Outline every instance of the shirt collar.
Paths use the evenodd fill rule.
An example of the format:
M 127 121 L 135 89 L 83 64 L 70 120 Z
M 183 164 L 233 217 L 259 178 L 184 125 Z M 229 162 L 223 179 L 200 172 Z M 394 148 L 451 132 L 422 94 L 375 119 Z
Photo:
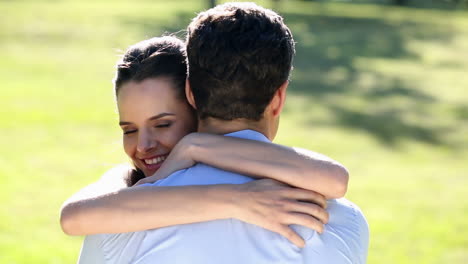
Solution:
M 228 136 L 233 137 L 246 139 L 259 141 L 266 142 L 271 142 L 266 136 L 259 132 L 252 130 L 246 129 L 248 130 L 242 130 L 225 134 L 225 136 Z

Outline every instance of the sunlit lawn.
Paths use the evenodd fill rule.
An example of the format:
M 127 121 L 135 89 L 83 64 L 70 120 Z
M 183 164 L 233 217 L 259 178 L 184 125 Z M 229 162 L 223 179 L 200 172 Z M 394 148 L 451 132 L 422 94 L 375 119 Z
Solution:
M 297 55 L 286 108 L 277 142 L 307 148 L 327 154 L 345 164 L 352 173 L 348 197 L 364 210 L 370 224 L 371 236 L 369 263 L 468 263 L 468 172 L 468 74 L 468 13 L 411 8 L 392 8 L 385 6 L 316 3 L 284 1 L 280 9 L 297 40 Z M 183 29 L 197 12 L 204 8 L 205 1 L 123 1 L 1 1 L 0 6 L 0 77 L 1 83 L 0 130 L 0 202 L 0 263 L 74 263 L 79 251 L 81 238 L 63 236 L 58 223 L 58 214 L 61 203 L 76 190 L 98 178 L 105 170 L 125 160 L 120 147 L 120 133 L 116 123 L 111 81 L 117 55 L 129 45 L 145 38 Z

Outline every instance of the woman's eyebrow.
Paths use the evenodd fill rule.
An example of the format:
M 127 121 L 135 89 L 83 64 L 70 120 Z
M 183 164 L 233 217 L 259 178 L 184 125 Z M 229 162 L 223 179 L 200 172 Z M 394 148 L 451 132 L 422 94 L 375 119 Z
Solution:
M 150 118 L 148 119 L 150 120 L 154 120 L 167 116 L 173 116 L 176 114 L 164 112 L 162 113 L 161 113 L 157 115 L 153 116 Z
M 167 116 L 175 116 L 175 114 L 171 113 L 164 112 L 159 114 L 158 114 L 148 119 L 150 120 L 154 120 Z M 121 126 L 128 125 L 132 124 L 132 122 L 122 121 L 120 121 L 119 124 Z
M 121 121 L 119 123 L 120 126 L 127 125 L 133 124 L 131 122 Z

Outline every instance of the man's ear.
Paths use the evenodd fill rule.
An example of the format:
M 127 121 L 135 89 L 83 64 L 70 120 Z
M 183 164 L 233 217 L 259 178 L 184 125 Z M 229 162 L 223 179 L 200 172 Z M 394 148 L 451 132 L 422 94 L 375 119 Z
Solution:
M 280 115 L 284 106 L 286 98 L 286 92 L 289 82 L 287 79 L 279 88 L 275 93 L 272 100 L 271 101 L 269 106 L 271 110 L 272 115 L 276 117 Z
M 190 84 L 188 79 L 186 79 L 185 86 L 185 92 L 187 100 L 191 106 L 195 109 L 197 109 L 193 95 Z

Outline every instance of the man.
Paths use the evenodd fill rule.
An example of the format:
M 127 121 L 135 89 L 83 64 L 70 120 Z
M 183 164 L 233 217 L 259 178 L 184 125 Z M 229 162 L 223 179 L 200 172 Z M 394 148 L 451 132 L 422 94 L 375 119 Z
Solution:
M 251 3 L 231 3 L 218 6 L 198 15 L 189 26 L 188 33 L 187 51 L 189 66 L 189 74 L 186 94 L 191 105 L 197 109 L 199 120 L 198 131 L 267 142 L 273 140 L 277 132 L 280 114 L 284 105 L 294 50 L 294 42 L 290 32 L 279 15 Z M 132 247 L 133 256 L 129 256 L 133 263 L 253 263 L 365 263 L 368 244 L 368 228 L 364 217 L 359 209 L 352 203 L 344 199 L 328 201 L 329 222 L 322 234 L 301 226 L 293 226 L 294 230 L 306 241 L 304 248 L 299 248 L 280 235 L 257 226 L 234 219 L 218 220 L 156 229 L 127 234 L 128 240 L 135 242 L 125 244 Z M 153 184 L 157 186 L 174 186 L 208 184 L 242 183 L 252 180 L 242 175 L 224 171 L 202 164 L 198 164 L 188 169 L 177 172 L 168 177 Z
M 280 114 L 284 104 L 294 49 L 294 43 L 291 33 L 278 14 L 250 3 L 231 3 L 221 5 L 202 13 L 189 24 L 188 33 L 187 52 L 189 65 L 187 96 L 189 101 L 197 110 L 199 118 L 198 131 L 269 142 L 275 137 L 278 127 Z M 279 235 L 256 226 L 234 219 L 205 222 L 146 231 L 146 236 L 140 245 L 136 263 L 209 263 L 365 263 L 368 244 L 368 228 L 364 217 L 359 209 L 348 200 L 329 200 L 328 207 L 330 219 L 323 234 L 298 226 L 294 228 L 306 241 L 305 247 L 300 249 Z M 191 168 L 174 174 L 155 184 L 159 186 L 170 186 L 202 184 L 242 183 L 251 180 L 244 176 L 224 171 L 202 164 L 198 164 Z

